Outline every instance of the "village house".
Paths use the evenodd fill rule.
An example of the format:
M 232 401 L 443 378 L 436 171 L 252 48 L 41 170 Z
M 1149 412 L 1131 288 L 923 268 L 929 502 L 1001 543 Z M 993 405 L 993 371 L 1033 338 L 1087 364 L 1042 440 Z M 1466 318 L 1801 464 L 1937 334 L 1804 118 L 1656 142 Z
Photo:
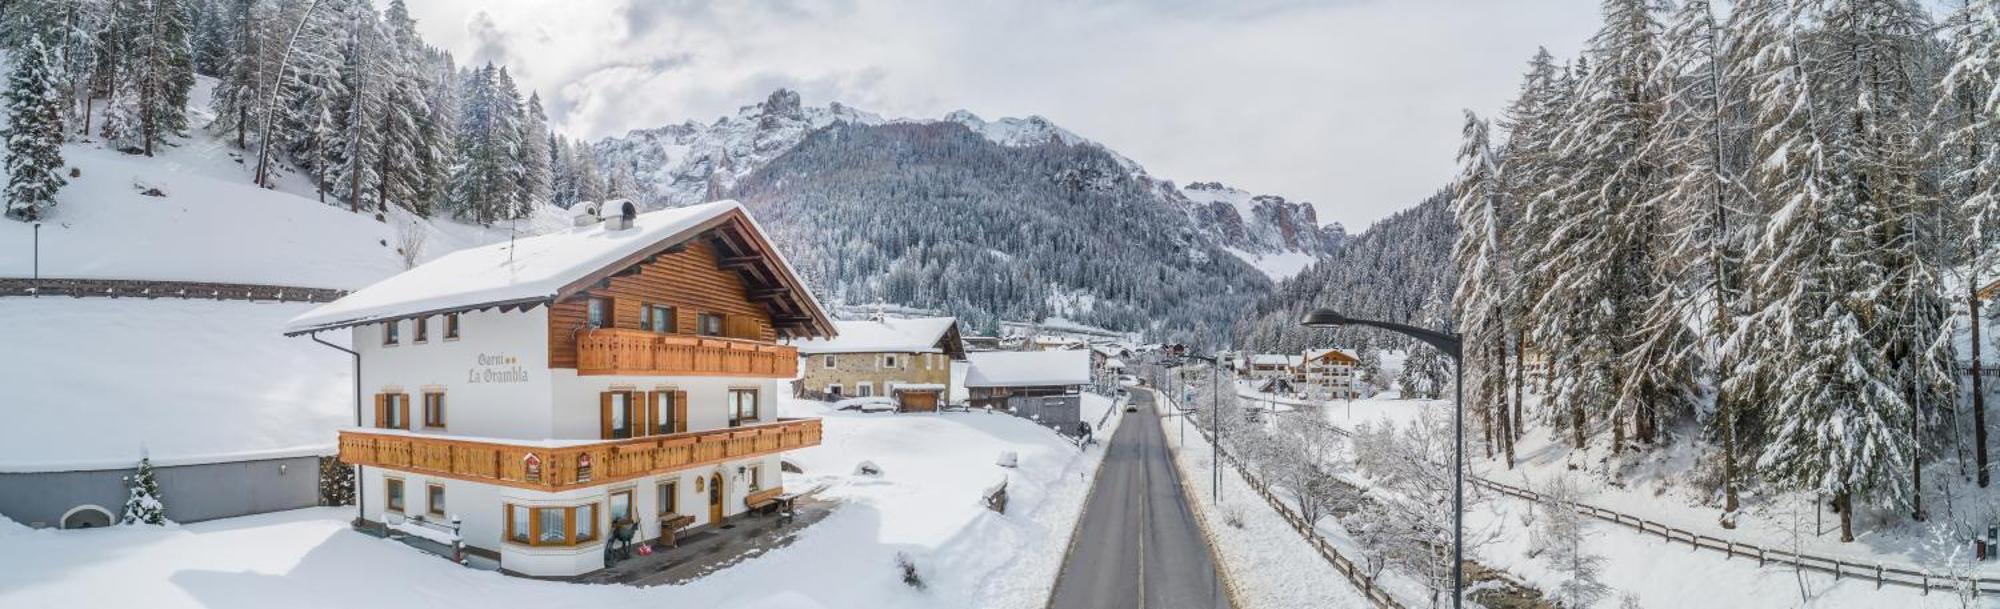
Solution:
M 806 360 L 797 391 L 803 397 L 832 400 L 854 397 L 882 396 L 895 400 L 900 411 L 934 411 L 951 397 L 951 362 L 965 360 L 966 352 L 955 317 L 932 317 L 905 319 L 879 317 L 865 320 L 833 322 L 838 335 L 830 338 L 800 338 L 790 342 Z
M 1361 398 L 1356 371 L 1359 360 L 1352 355 L 1337 349 L 1307 350 L 1303 355 L 1298 377 L 1294 387 L 1305 397 L 1324 400 L 1339 399 L 1354 399 Z
M 972 407 L 1006 410 L 1066 433 L 1072 430 L 1079 419 L 1081 392 L 1091 381 L 1089 352 L 1082 350 L 1055 350 L 1057 351 L 977 352 L 968 355 L 969 367 L 965 381 Z
M 739 203 L 724 201 L 638 215 L 629 203 L 595 224 L 585 217 L 572 230 L 453 252 L 292 319 L 288 336 L 349 330 L 356 360 L 360 426 L 339 431 L 339 458 L 358 467 L 361 525 L 398 527 L 412 521 L 458 521 L 467 551 L 498 561 L 503 570 L 531 576 L 571 576 L 603 568 L 607 540 L 629 536 L 644 540 L 686 528 L 719 527 L 736 516 L 784 501 L 779 454 L 820 443 L 819 420 L 778 418 L 775 405 L 782 382 L 797 375 L 798 353 L 779 339 L 831 338 L 836 329 L 794 271 Z
M 1294 383 L 1303 379 L 1300 371 L 1304 359 L 1300 355 L 1258 353 L 1248 355 L 1245 362 L 1239 369 L 1244 378 L 1261 381 L 1276 379 L 1283 379 Z

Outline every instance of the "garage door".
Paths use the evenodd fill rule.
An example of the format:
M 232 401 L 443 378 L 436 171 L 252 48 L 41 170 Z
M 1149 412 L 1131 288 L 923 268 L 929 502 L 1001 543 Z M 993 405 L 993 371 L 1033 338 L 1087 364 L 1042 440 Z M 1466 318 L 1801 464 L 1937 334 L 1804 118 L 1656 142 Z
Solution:
M 920 411 L 927 412 L 937 410 L 938 392 L 901 392 L 901 406 L 903 411 Z

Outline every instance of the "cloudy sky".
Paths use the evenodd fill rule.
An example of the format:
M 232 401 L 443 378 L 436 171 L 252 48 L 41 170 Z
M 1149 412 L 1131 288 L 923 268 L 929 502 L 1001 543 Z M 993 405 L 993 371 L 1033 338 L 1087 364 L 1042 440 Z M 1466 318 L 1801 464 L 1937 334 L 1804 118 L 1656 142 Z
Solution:
M 555 126 L 571 136 L 597 138 L 689 119 L 710 121 L 785 86 L 799 91 L 808 105 L 837 101 L 893 117 L 935 118 L 962 107 L 988 118 L 1038 114 L 1135 159 L 1155 175 L 1180 182 L 1218 180 L 1252 191 L 1314 202 L 1324 222 L 1344 222 L 1352 231 L 1408 206 L 1450 179 L 1462 107 L 1484 112 L 1498 108 L 1514 90 L 1526 59 L 1542 44 L 1561 57 L 1575 54 L 1596 24 L 1596 3 L 1583 0 L 761 0 L 419 0 L 408 3 L 426 37 L 456 54 L 462 63 L 500 62 L 545 98 Z

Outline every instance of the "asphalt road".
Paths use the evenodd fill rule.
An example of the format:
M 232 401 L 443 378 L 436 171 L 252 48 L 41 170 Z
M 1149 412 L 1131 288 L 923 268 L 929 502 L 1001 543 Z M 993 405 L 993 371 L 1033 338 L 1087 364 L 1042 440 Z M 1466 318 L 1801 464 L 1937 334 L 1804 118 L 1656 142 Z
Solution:
M 1128 413 L 1110 440 L 1105 460 L 1051 597 L 1050 607 L 1057 609 L 1106 608 L 1204 609 L 1228 607 L 1206 540 L 1192 514 L 1172 464 L 1151 391 L 1135 390 L 1132 395 L 1139 412 Z

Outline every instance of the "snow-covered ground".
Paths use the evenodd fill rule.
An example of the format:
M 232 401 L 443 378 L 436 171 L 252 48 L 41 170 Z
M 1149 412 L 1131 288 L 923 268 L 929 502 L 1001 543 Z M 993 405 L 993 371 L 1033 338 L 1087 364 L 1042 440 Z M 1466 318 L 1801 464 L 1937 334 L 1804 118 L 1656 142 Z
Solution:
M 62 150 L 67 165 L 79 172 L 60 193 L 40 227 L 40 272 L 44 277 L 143 279 L 253 283 L 356 289 L 404 269 L 399 253 L 406 224 L 423 237 L 419 258 L 425 260 L 463 247 L 506 240 L 513 231 L 532 235 L 568 225 L 554 208 L 519 223 L 480 227 L 441 218 L 422 219 L 395 208 L 378 221 L 373 213 L 355 214 L 342 205 L 319 203 L 313 185 L 296 173 L 280 176 L 274 189 L 261 189 L 251 183 L 256 152 L 236 149 L 232 141 L 197 128 L 189 138 L 178 138 L 149 158 L 110 150 L 95 138 L 67 143 Z M 27 223 L 0 221 L 0 277 L 28 277 L 34 270 L 35 227 Z M 215 81 L 201 76 L 190 100 L 190 124 L 208 123 L 208 94 Z
M 11 321 L 0 326 L 0 380 L 8 423 L 0 426 L 0 471 L 129 468 L 147 454 L 159 465 L 246 457 L 332 453 L 335 430 L 353 417 L 351 357 L 306 339 L 281 336 L 285 322 L 313 305 L 167 299 L 81 299 L 49 297 L 0 299 L 0 309 Z M 326 338 L 344 346 L 345 332 Z
M 819 402 L 780 401 L 783 416 L 821 416 L 825 421 L 823 445 L 788 455 L 807 472 L 787 475 L 786 486 L 801 489 L 824 484 L 820 496 L 841 502 L 832 515 L 803 531 L 795 543 L 686 584 L 648 588 L 546 582 L 463 568 L 390 541 L 371 538 L 348 529 L 349 508 L 315 508 L 163 528 L 125 527 L 78 531 L 31 531 L 0 518 L 0 608 L 83 607 L 460 607 L 486 609 L 569 607 L 674 606 L 774 609 L 964 607 L 1031 609 L 1043 606 L 1103 450 L 1100 446 L 1081 451 L 1061 437 L 1017 417 L 980 412 L 906 415 L 837 412 Z M 985 489 L 1008 480 L 1009 512 L 997 515 L 980 504 Z M 927 587 L 919 592 L 903 584 L 894 558 L 899 552 L 912 557 Z M 854 466 L 865 459 L 881 467 L 881 477 L 855 476 Z M 1002 450 L 1017 454 L 1016 470 L 995 465 Z
M 1586 518 L 1588 552 L 1606 558 L 1601 581 L 1615 591 L 1596 607 L 1618 607 L 1624 593 L 1636 596 L 1641 607 L 1685 606 L 1758 608 L 1783 607 L 1861 608 L 1866 607 L 1955 607 L 1959 602 L 1943 589 L 1927 595 L 1916 589 L 1890 586 L 1877 590 L 1872 582 L 1853 577 L 1837 581 L 1829 574 L 1807 572 L 1802 578 L 1787 566 L 1758 567 L 1756 561 L 1664 542 L 1657 536 Z M 1476 435 L 1467 439 L 1474 474 L 1498 481 L 1539 490 L 1553 476 L 1566 472 L 1582 486 L 1582 501 L 1725 539 L 1739 539 L 1776 548 L 1790 548 L 1789 519 L 1774 506 L 1748 514 L 1734 531 L 1716 526 L 1716 509 L 1692 504 L 1663 477 L 1630 477 L 1622 489 L 1586 472 L 1570 472 L 1560 451 L 1537 431 L 1522 444 L 1520 467 L 1509 472 L 1501 462 L 1486 460 Z M 1488 500 L 1467 511 L 1468 530 L 1490 531 L 1495 539 L 1474 554 L 1483 564 L 1506 571 L 1543 590 L 1552 590 L 1563 579 L 1545 560 L 1528 557 L 1529 537 L 1528 512 L 1543 509 L 1521 499 L 1487 493 Z M 1804 551 L 1864 562 L 1933 565 L 1937 573 L 1946 573 L 1935 552 L 1917 530 L 1875 543 L 1838 543 L 1832 514 L 1827 516 L 1822 536 L 1813 536 L 1810 507 L 1802 512 L 1807 531 L 1799 546 Z M 1350 429 L 1363 423 L 1392 421 L 1402 425 L 1430 410 L 1449 410 L 1449 401 L 1384 398 L 1327 402 L 1322 415 L 1337 427 Z M 1354 547 L 1335 522 L 1322 522 L 1320 530 L 1344 550 Z M 1649 470 L 1658 476 L 1686 467 L 1663 462 Z M 1983 600 L 1981 606 L 2000 607 L 2000 600 Z
M 1259 254 L 1232 247 L 1224 247 L 1225 250 L 1262 272 L 1274 282 L 1282 281 L 1298 274 L 1316 262 L 1318 258 L 1312 254 L 1296 251 L 1289 251 Z
M 1360 608 L 1373 606 L 1335 568 L 1315 551 L 1275 510 L 1252 490 L 1234 467 L 1222 467 L 1223 490 L 1220 505 L 1211 499 L 1216 491 L 1211 474 L 1214 461 L 1213 447 L 1197 432 L 1190 430 L 1184 436 L 1174 415 L 1158 418 L 1191 497 L 1190 502 L 1206 526 L 1210 539 L 1228 571 L 1235 594 L 1246 607 L 1321 607 Z M 1160 412 L 1174 412 L 1163 397 Z

